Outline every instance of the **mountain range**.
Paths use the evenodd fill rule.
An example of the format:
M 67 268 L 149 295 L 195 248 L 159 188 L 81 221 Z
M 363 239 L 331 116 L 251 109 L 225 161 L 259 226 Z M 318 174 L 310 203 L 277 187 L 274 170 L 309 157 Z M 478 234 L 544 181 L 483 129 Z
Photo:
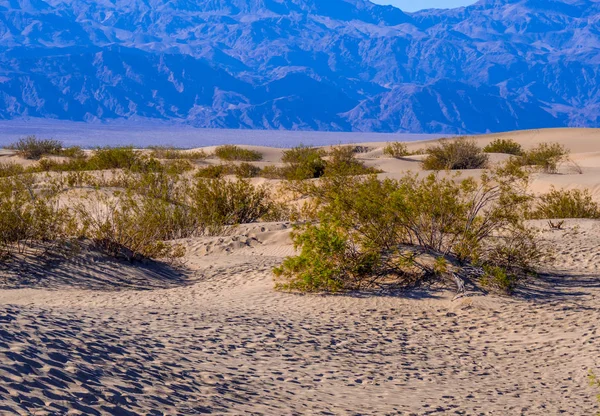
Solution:
M 600 127 L 600 0 L 482 0 L 470 7 L 405 13 L 391 6 L 382 6 L 360 0 L 0 0 L 0 119 L 35 117 L 81 121 L 135 120 L 156 119 L 203 127 L 464 134 L 547 127 L 577 126 Z

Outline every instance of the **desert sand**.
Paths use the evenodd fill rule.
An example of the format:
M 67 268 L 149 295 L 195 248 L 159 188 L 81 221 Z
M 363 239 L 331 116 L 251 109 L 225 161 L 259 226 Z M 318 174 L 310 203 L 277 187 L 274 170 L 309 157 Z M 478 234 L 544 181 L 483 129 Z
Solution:
M 263 414 L 268 415 L 425 415 L 429 414 L 500 415 L 593 415 L 598 410 L 593 391 L 587 385 L 587 371 L 600 368 L 600 221 L 566 219 L 565 230 L 550 231 L 543 220 L 532 224 L 542 229 L 545 241 L 555 249 L 556 261 L 510 298 L 472 293 L 455 300 L 452 288 L 438 287 L 395 294 L 302 295 L 274 292 L 271 268 L 293 253 L 290 223 L 259 223 L 240 226 L 222 236 L 182 240 L 187 248 L 184 268 L 154 263 L 135 265 L 114 261 L 91 249 L 60 265 L 27 264 L 20 273 L 0 275 L 0 415 L 114 414 L 119 415 Z M 551 186 L 587 189 L 600 201 L 600 130 L 557 129 L 502 134 L 528 147 L 543 141 L 563 143 L 573 151 L 572 157 L 583 173 L 562 165 L 559 174 L 535 174 L 531 189 L 542 193 Z M 383 157 L 383 143 L 363 143 L 369 149 L 359 157 L 393 177 L 407 170 L 419 171 L 418 156 L 399 160 Z M 265 154 L 264 162 L 279 163 L 282 150 L 253 147 Z M 497 135 L 476 137 L 484 145 Z M 428 145 L 422 142 L 409 144 L 411 150 Z M 0 159 L 15 157 L 6 152 Z

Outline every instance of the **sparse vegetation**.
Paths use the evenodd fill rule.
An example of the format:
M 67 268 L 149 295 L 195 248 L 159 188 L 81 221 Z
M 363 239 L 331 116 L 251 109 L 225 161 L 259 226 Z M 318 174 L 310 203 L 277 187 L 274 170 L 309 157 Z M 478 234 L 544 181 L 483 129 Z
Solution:
M 556 143 L 542 143 L 534 148 L 525 152 L 520 160 L 523 166 L 531 166 L 541 170 L 547 173 L 557 173 L 558 165 L 568 160 L 570 151 L 563 145 Z
M 443 139 L 439 141 L 439 144 L 428 148 L 426 157 L 422 162 L 423 169 L 428 170 L 453 170 L 482 169 L 487 167 L 489 157 L 477 145 L 475 141 L 463 137 L 453 140 Z
M 274 270 L 277 277 L 277 287 L 284 290 L 327 291 L 358 290 L 392 284 L 405 287 L 433 280 L 448 280 L 460 285 L 467 281 L 508 293 L 514 289 L 523 278 L 532 273 L 543 256 L 534 232 L 525 227 L 523 220 L 529 201 L 525 188 L 527 177 L 522 172 L 517 175 L 509 174 L 506 169 L 483 175 L 480 184 L 472 179 L 455 180 L 441 178 L 433 173 L 424 179 L 410 174 L 399 180 L 378 180 L 374 175 L 367 178 L 347 177 L 323 178 L 321 185 L 306 185 L 304 193 L 315 201 L 314 221 L 299 227 L 294 236 L 294 242 L 301 251 L 299 255 L 286 259 L 282 265 Z
M 21 253 L 27 248 L 33 248 L 44 251 L 53 246 L 60 245 L 73 235 L 75 223 L 70 211 L 59 203 L 59 189 L 55 187 L 38 188 L 32 175 L 25 174 L 0 179 L 0 257 L 5 258 L 15 253 Z
M 389 144 L 383 149 L 383 154 L 394 158 L 401 158 L 410 155 L 407 145 L 404 143 L 398 142 L 394 142 Z
M 553 188 L 546 194 L 542 195 L 538 198 L 530 215 L 531 218 L 538 219 L 547 219 L 580 218 L 596 219 L 600 218 L 600 204 L 594 201 L 589 191 L 576 189 L 570 190 L 558 190 Z
M 484 147 L 483 151 L 486 153 L 499 153 L 512 155 L 517 156 L 523 155 L 523 151 L 522 146 L 518 143 L 511 139 L 505 139 L 499 138 L 492 141 L 491 143 Z
M 597 394 L 596 395 L 596 401 L 597 399 L 599 406 L 600 404 L 600 378 L 592 371 L 590 371 L 588 377 L 590 386 L 593 387 Z M 598 416 L 600 416 L 600 412 L 599 411 Z
M 262 160 L 262 154 L 259 152 L 254 150 L 246 149 L 233 145 L 226 145 L 217 147 L 215 151 L 215 155 L 220 159 L 226 161 L 243 161 L 247 162 L 258 161 Z

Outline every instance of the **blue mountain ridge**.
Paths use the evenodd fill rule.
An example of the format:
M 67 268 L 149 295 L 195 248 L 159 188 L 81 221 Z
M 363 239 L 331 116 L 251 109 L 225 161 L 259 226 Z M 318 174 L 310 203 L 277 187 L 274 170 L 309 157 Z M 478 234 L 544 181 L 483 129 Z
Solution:
M 365 0 L 0 0 L 0 119 L 39 117 L 81 121 L 150 118 L 185 123 L 200 127 L 463 134 L 545 127 L 576 126 L 600 127 L 600 0 L 483 0 L 470 7 L 405 13 L 391 6 L 379 6 Z

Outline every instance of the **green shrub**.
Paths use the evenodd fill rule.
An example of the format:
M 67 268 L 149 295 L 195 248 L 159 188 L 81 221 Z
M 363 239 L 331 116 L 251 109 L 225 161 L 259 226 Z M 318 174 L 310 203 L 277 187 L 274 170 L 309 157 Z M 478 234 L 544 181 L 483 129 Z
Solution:
M 262 160 L 262 155 L 260 152 L 248 149 L 245 149 L 238 146 L 232 145 L 225 145 L 216 147 L 215 154 L 219 159 L 227 161 L 246 161 L 246 162 Z
M 189 218 L 188 209 L 160 198 L 155 198 L 149 194 L 141 196 L 129 190 L 110 195 L 97 191 L 92 192 L 87 195 L 87 201 L 78 205 L 76 209 L 83 228 L 82 234 L 93 241 L 96 246 L 110 256 L 117 258 L 123 258 L 131 262 L 148 258 L 173 260 L 184 255 L 185 251 L 181 245 L 170 243 L 165 240 L 180 236 L 180 220 Z
M 481 169 L 487 166 L 489 157 L 478 147 L 475 141 L 463 137 L 455 140 L 441 139 L 438 145 L 431 146 L 427 149 L 428 154 L 421 164 L 425 170 L 454 170 Z
M 232 173 L 232 169 L 226 165 L 221 164 L 217 165 L 209 165 L 199 169 L 196 171 L 195 176 L 198 178 L 216 179 Z
M 389 144 L 383 149 L 383 154 L 394 158 L 401 158 L 410 155 L 407 145 L 404 143 L 398 142 L 394 142 Z
M 177 159 L 186 160 L 202 160 L 207 158 L 208 156 L 203 150 L 191 151 L 187 151 L 179 149 L 173 147 L 161 146 L 152 146 L 148 148 L 151 150 L 150 154 L 151 158 L 173 160 Z
M 240 178 L 252 178 L 260 176 L 262 171 L 260 167 L 253 165 L 249 163 L 244 162 L 240 164 L 233 167 L 233 171 L 236 176 Z
M 46 155 L 60 155 L 63 146 L 61 142 L 53 139 L 38 139 L 34 136 L 29 136 L 18 140 L 16 143 L 14 143 L 8 146 L 8 148 L 14 150 L 24 158 L 37 160 Z
M 484 147 L 483 151 L 486 153 L 499 153 L 512 155 L 519 156 L 523 154 L 522 146 L 518 143 L 511 139 L 503 139 L 499 138 L 492 141 L 491 143 Z
M 349 176 L 325 178 L 318 184 L 308 183 L 302 191 L 316 206 L 315 217 L 320 223 L 301 226 L 294 236 L 294 242 L 301 250 L 300 255 L 288 259 L 275 270 L 278 288 L 317 291 L 357 290 L 389 284 L 409 286 L 434 279 L 474 282 L 497 290 L 510 291 L 537 266 L 544 254 L 538 245 L 535 233 L 524 226 L 523 219 L 530 200 L 526 192 L 527 176 L 507 175 L 504 171 L 498 170 L 490 174 L 484 174 L 480 183 L 472 179 L 442 178 L 433 174 L 425 178 L 409 174 L 399 180 L 380 180 L 374 175 L 367 178 Z
M 279 280 L 276 287 L 283 290 L 296 290 L 304 292 L 314 292 L 319 291 L 338 292 L 350 287 L 356 289 L 360 289 L 362 285 L 373 272 L 378 260 L 376 253 L 361 254 L 353 248 L 348 237 L 348 232 L 329 221 L 324 221 L 317 225 L 309 224 L 299 233 L 294 236 L 294 242 L 297 249 L 301 247 L 301 254 L 296 256 L 285 259 L 282 265 L 274 269 L 274 273 Z
M 542 143 L 530 150 L 525 152 L 521 160 L 524 166 L 532 166 L 540 169 L 547 173 L 556 173 L 559 164 L 566 161 L 568 158 L 570 153 L 568 149 L 559 143 Z
M 63 148 L 60 152 L 60 156 L 62 156 L 70 158 L 81 159 L 86 157 L 86 155 L 84 151 L 78 146 L 73 146 L 71 147 Z
M 575 218 L 585 218 L 596 219 L 600 218 L 600 204 L 596 203 L 588 190 L 559 190 L 552 188 L 548 193 L 539 197 L 530 216 L 535 219 L 552 219 Z
M 596 399 L 597 400 L 599 405 L 600 405 L 600 378 L 598 378 L 594 372 L 590 370 L 588 378 L 589 378 L 589 382 L 590 386 L 594 388 L 597 392 Z M 598 413 L 598 416 L 600 416 L 600 413 Z
M 22 174 L 26 172 L 26 169 L 21 165 L 13 163 L 0 163 L 0 178 L 5 177 L 14 176 Z
M 319 178 L 324 175 L 326 163 L 323 159 L 325 152 L 321 149 L 301 145 L 283 152 L 282 161 L 285 165 L 280 171 L 284 178 L 290 180 L 301 180 Z
M 97 148 L 87 162 L 89 170 L 101 170 L 124 169 L 132 170 L 141 165 L 141 155 L 130 146 L 126 147 L 111 147 Z
M 255 187 L 246 180 L 240 179 L 234 180 L 219 179 L 197 179 L 190 192 L 191 198 L 191 204 L 202 228 L 213 234 L 218 232 L 225 226 L 255 222 L 270 213 L 273 205 L 270 195 L 266 187 Z

